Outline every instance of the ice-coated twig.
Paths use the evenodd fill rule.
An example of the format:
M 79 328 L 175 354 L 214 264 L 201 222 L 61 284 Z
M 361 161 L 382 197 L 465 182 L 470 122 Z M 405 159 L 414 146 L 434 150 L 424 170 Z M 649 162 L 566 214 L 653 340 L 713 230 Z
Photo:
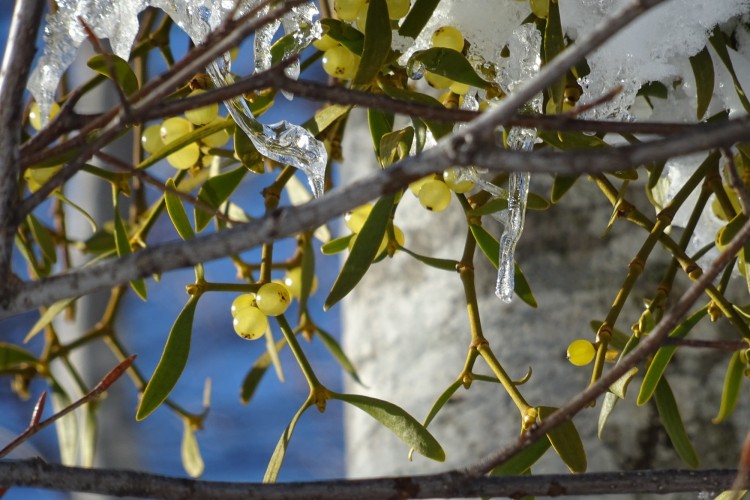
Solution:
M 126 0 L 114 3 L 104 0 L 73 0 L 61 3 L 59 11 L 48 16 L 44 51 L 30 79 L 28 87 L 39 105 L 42 117 L 46 121 L 60 77 L 72 62 L 85 36 L 79 19 L 84 21 L 98 38 L 109 38 L 115 54 L 127 61 L 138 29 L 138 13 L 150 6 L 162 9 L 197 44 L 204 42 L 209 33 L 218 28 L 229 15 L 242 16 L 261 4 L 261 0 L 241 0 L 234 2 L 215 0 Z M 225 103 L 239 126 L 250 138 L 260 153 L 273 160 L 296 167 L 308 176 L 313 193 L 317 197 L 323 193 L 323 179 L 327 158 L 325 147 L 303 128 L 285 121 L 270 125 L 263 125 L 257 121 L 244 101 L 238 97 Z M 255 39 L 256 69 L 267 69 L 271 64 L 270 48 L 273 35 L 281 24 L 292 41 L 285 50 L 284 57 L 294 56 L 322 33 L 320 24 L 313 19 L 319 12 L 312 1 L 291 8 L 289 12 L 259 29 Z M 207 68 L 215 85 L 222 86 L 232 83 L 229 57 L 227 55 Z M 286 67 L 286 76 L 296 78 L 299 74 L 299 62 Z M 264 15 L 267 6 L 258 15 Z

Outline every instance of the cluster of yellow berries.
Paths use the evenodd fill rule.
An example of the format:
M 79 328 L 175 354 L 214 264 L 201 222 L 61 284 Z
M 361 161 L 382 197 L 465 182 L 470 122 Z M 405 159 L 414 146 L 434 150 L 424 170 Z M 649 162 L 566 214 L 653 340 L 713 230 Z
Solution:
M 172 142 L 177 140 L 190 133 L 197 128 L 215 123 L 221 120 L 218 104 L 214 103 L 206 106 L 186 111 L 184 117 L 174 117 L 166 119 L 162 123 L 149 126 L 143 131 L 141 142 L 145 151 L 152 154 Z M 226 130 L 221 130 L 204 138 L 199 141 L 188 144 L 177 151 L 167 156 L 167 160 L 175 169 L 186 170 L 198 165 L 209 166 L 213 158 L 204 152 L 208 149 L 221 147 L 229 141 L 229 135 Z M 196 89 L 191 92 L 189 96 L 199 95 L 206 90 Z
M 366 204 L 348 212 L 345 216 L 345 225 L 352 231 L 353 235 L 348 244 L 350 251 L 353 246 L 356 239 L 364 224 L 373 208 L 372 204 Z M 403 232 L 398 226 L 394 225 L 392 227 L 395 243 L 399 246 L 404 246 L 405 242 L 405 237 Z M 380 255 L 389 248 L 390 237 L 387 231 L 382 241 L 376 255 Z M 397 248 L 393 247 L 393 252 L 389 251 L 390 256 Z
M 437 212 L 445 210 L 449 206 L 451 198 L 451 191 L 458 193 L 465 193 L 474 188 L 474 182 L 462 176 L 461 172 L 457 167 L 446 169 L 441 176 L 428 176 L 411 183 L 409 186 L 410 191 L 417 197 L 421 205 L 428 210 Z
M 264 335 L 269 325 L 267 316 L 278 316 L 284 313 L 289 306 L 293 297 L 299 297 L 301 293 L 302 269 L 298 267 L 289 270 L 282 283 L 276 281 L 264 284 L 259 289 L 257 293 L 248 293 L 240 295 L 232 302 L 231 309 L 234 330 L 240 337 L 250 340 L 256 339 Z M 311 292 L 315 291 L 318 280 L 314 277 Z

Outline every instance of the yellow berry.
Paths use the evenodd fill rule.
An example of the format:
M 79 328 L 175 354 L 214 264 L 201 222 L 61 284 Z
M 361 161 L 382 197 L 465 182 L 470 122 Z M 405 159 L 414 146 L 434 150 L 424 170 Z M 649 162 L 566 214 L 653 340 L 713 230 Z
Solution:
M 432 36 L 432 43 L 433 47 L 439 47 L 448 48 L 461 52 L 464 46 L 464 38 L 459 30 L 451 26 L 444 26 L 436 29 Z
M 29 122 L 32 127 L 36 130 L 41 130 L 43 127 L 40 110 L 38 105 L 36 102 L 32 102 L 29 111 Z M 52 102 L 49 112 L 48 122 L 58 115 L 60 111 L 60 106 L 56 102 Z
M 284 313 L 288 307 L 291 301 L 291 295 L 287 287 L 283 284 L 272 282 L 261 286 L 256 296 L 256 303 L 261 312 L 270 316 L 277 316 Z
M 218 103 L 214 103 L 205 106 L 185 111 L 185 116 L 193 125 L 204 125 L 214 120 L 218 116 L 219 108 Z M 189 95 L 189 97 L 196 96 L 205 93 L 205 90 L 199 89 L 195 89 Z
M 430 175 L 420 179 L 409 184 L 409 189 L 414 195 L 418 197 L 421 189 L 424 184 L 429 181 L 434 180 L 434 175 Z
M 359 10 L 357 15 L 355 19 L 355 24 L 360 31 L 364 34 L 366 27 L 366 23 L 368 11 L 368 5 L 366 4 Z
M 389 13 L 389 19 L 394 20 L 400 19 L 408 14 L 410 7 L 410 0 L 386 0 Z
M 437 89 L 446 89 L 450 87 L 454 82 L 454 81 L 450 79 L 429 71 L 425 71 L 424 77 L 428 84 Z
M 358 233 L 361 229 L 372 210 L 373 206 L 369 204 L 366 204 L 346 213 L 344 220 L 347 227 L 354 233 Z
M 588 364 L 593 360 L 596 351 L 594 346 L 590 341 L 583 339 L 577 339 L 569 344 L 567 351 L 567 358 L 574 366 L 584 366 Z
M 443 179 L 449 189 L 459 194 L 469 192 L 474 186 L 474 182 L 464 177 L 460 169 L 456 167 L 452 167 L 443 172 Z
M 334 0 L 334 9 L 339 19 L 345 21 L 352 21 L 356 18 L 357 14 L 361 7 L 367 3 L 367 0 Z
M 193 130 L 193 126 L 187 119 L 179 117 L 174 117 L 166 119 L 161 125 L 160 134 L 164 144 L 168 144 L 188 133 Z
M 324 52 L 339 45 L 339 42 L 334 39 L 325 33 L 320 39 L 317 39 L 312 42 L 313 46 L 319 50 Z
M 201 143 L 208 147 L 213 148 L 217 148 L 222 146 L 226 144 L 229 140 L 230 136 L 226 129 L 224 129 L 205 137 L 200 140 Z M 220 120 L 224 120 L 222 118 L 218 118 L 211 123 L 215 123 Z
M 255 306 L 255 299 L 256 297 L 254 293 L 248 293 L 237 296 L 234 300 L 231 305 L 230 312 L 231 310 L 232 317 L 236 317 L 236 316 L 239 311 L 248 307 Z
M 288 271 L 284 279 L 284 284 L 287 288 L 292 296 L 298 298 L 301 296 L 302 276 L 302 271 L 301 267 L 296 267 Z M 314 293 L 317 288 L 317 277 L 313 276 L 313 279 L 311 287 L 310 294 Z
M 428 210 L 438 212 L 446 209 L 450 203 L 451 197 L 450 190 L 444 181 L 436 180 L 430 180 L 423 185 L 419 192 L 419 196 L 418 196 L 420 204 Z
M 155 124 L 146 128 L 142 133 L 141 142 L 143 149 L 150 154 L 154 153 L 164 146 L 161 136 L 161 124 Z
M 268 328 L 268 321 L 267 316 L 260 311 L 257 307 L 250 306 L 240 310 L 233 319 L 233 326 L 236 333 L 241 337 L 250 340 L 254 340 L 262 336 Z
M 461 82 L 453 81 L 449 87 L 452 92 L 459 95 L 465 95 L 470 90 L 470 86 Z
M 200 148 L 195 142 L 187 145 L 175 152 L 167 156 L 167 161 L 175 168 L 179 170 L 186 170 L 192 168 L 198 163 L 200 156 Z
M 43 185 L 63 167 L 59 166 L 36 168 L 27 168 L 24 172 L 23 176 L 27 183 L 30 192 L 35 192 Z
M 356 55 L 343 46 L 340 45 L 325 51 L 322 62 L 324 70 L 330 75 L 341 80 L 351 80 L 356 75 L 360 60 L 360 57 Z

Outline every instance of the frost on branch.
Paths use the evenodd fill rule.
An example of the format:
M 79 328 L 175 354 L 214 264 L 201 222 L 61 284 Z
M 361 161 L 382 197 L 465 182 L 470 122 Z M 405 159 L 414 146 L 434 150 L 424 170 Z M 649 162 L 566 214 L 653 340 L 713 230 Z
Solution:
M 109 38 L 114 54 L 127 61 L 138 31 L 138 14 L 147 7 L 159 8 L 169 15 L 179 27 L 185 31 L 196 45 L 202 43 L 210 32 L 219 26 L 236 5 L 235 0 L 126 0 L 115 2 L 104 0 L 58 0 L 58 12 L 48 15 L 44 35 L 44 51 L 30 78 L 28 88 L 38 103 L 45 122 L 61 77 L 76 57 L 76 53 L 86 36 L 79 18 L 89 26 L 98 38 Z M 249 137 L 262 155 L 278 162 L 291 165 L 305 172 L 316 197 L 322 194 L 327 154 L 324 145 L 303 128 L 285 121 L 270 125 L 264 125 L 258 122 L 242 98 L 238 97 L 225 103 L 235 121 Z M 320 24 L 313 19 L 319 12 L 311 1 L 292 9 L 279 20 L 273 21 L 259 30 L 255 38 L 255 70 L 262 71 L 271 66 L 270 49 L 272 37 L 281 25 L 287 34 L 293 34 L 294 42 L 284 56 L 294 55 L 321 34 Z M 231 83 L 230 58 L 226 55 L 206 69 L 217 87 Z M 244 15 L 259 4 L 260 0 L 240 0 L 236 15 Z M 299 74 L 299 63 L 287 67 L 287 75 L 295 79 Z

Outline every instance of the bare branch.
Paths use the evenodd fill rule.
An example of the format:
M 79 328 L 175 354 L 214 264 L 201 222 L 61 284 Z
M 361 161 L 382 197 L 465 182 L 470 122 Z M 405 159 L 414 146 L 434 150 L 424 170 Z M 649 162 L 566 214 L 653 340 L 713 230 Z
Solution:
M 11 283 L 11 259 L 16 231 L 20 220 L 18 216 L 18 180 L 20 176 L 20 157 L 19 148 L 21 133 L 23 93 L 30 67 L 35 51 L 35 42 L 42 15 L 45 1 L 41 0 L 17 0 L 15 6 L 0 74 L 0 180 L 0 228 L 0 288 L 7 288 Z
M 604 495 L 616 493 L 665 493 L 727 490 L 738 473 L 733 469 L 696 471 L 671 470 L 592 473 L 577 475 L 551 475 L 492 477 L 474 478 L 457 472 L 407 477 L 390 477 L 370 479 L 268 484 L 206 481 L 169 477 L 133 471 L 79 468 L 48 464 L 38 459 L 0 462 L 0 474 L 4 485 L 24 486 L 66 491 L 75 491 L 120 496 L 133 496 L 170 499 L 246 499 L 253 498 L 294 500 L 323 499 L 331 500 L 401 498 L 520 497 L 529 495 L 548 496 L 577 495 Z

